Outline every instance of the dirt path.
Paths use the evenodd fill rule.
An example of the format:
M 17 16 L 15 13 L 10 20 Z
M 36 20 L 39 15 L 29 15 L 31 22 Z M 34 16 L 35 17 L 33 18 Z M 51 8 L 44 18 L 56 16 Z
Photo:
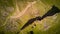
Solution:
M 13 18 L 18 18 L 25 14 L 30 7 L 37 2 L 36 1 L 29 3 L 24 10 L 23 9 L 20 13 L 19 8 L 16 3 L 16 12 L 14 13 L 15 14 L 10 17 Z

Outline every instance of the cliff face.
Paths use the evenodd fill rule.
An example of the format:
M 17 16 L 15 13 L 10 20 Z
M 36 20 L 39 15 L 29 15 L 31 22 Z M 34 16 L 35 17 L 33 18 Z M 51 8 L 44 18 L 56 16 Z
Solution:
M 2 33 L 2 32 L 6 34 L 15 34 L 22 28 L 20 27 L 24 27 L 23 26 L 29 19 L 34 18 L 38 16 L 41 16 L 42 17 L 45 13 L 51 9 L 53 5 L 54 5 L 60 9 L 60 3 L 59 2 L 60 0 L 53 0 L 55 1 L 49 0 L 44 1 L 46 0 L 0 0 L 0 33 Z M 54 34 L 58 33 L 59 34 L 60 29 L 59 28 L 60 22 L 59 24 L 60 20 L 60 13 L 59 13 L 55 14 L 55 15 L 44 18 L 42 21 L 36 21 L 38 20 L 34 21 L 34 23 L 30 25 L 20 32 L 20 34 L 29 34 L 29 30 L 30 32 L 31 30 L 35 33 L 33 34 L 42 34 L 40 33 L 45 34 Z M 36 26 L 35 27 L 35 25 L 36 25 Z M 47 31 L 48 31 L 48 32 L 47 33 Z

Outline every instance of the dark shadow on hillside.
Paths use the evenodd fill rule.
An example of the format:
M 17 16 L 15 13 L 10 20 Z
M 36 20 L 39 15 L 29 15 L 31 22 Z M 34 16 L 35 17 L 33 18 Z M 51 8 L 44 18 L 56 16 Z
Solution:
M 52 16 L 57 13 L 60 13 L 60 9 L 58 8 L 54 5 L 53 5 L 51 9 L 41 17 L 39 16 L 38 16 L 35 18 L 29 19 L 27 22 L 21 29 L 22 30 L 31 24 L 35 22 L 33 21 L 39 20 L 40 21 L 49 16 Z

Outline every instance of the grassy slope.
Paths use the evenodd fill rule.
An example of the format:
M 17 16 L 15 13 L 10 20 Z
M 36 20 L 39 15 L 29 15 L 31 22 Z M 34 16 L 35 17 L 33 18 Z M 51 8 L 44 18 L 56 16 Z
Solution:
M 38 29 L 44 26 L 39 24 L 39 25 L 37 24 L 37 26 L 34 29 L 30 28 L 31 26 L 27 28 L 26 28 L 26 30 L 24 30 L 22 32 L 25 32 L 25 34 L 27 34 L 27 32 L 29 32 L 30 31 L 30 29 L 34 31 L 34 34 L 60 34 L 59 31 L 60 31 L 59 26 L 60 24 L 59 22 L 60 22 L 60 19 L 59 18 L 60 17 L 60 14 L 57 14 L 58 15 L 57 20 L 52 23 L 56 23 L 57 22 L 58 24 L 55 25 L 50 28 L 49 30 L 46 31 L 42 31 Z M 51 6 L 54 5 L 57 6 L 60 9 L 60 3 L 59 2 L 60 0 L 54 0 L 52 1 L 52 0 L 42 0 L 42 2 L 46 4 L 46 6 Z M 39 10 L 42 6 L 40 6 L 41 3 L 38 2 L 37 5 Z M 42 11 L 43 14 L 40 13 L 40 15 L 43 15 L 45 13 L 45 11 L 44 12 Z M 46 10 L 48 10 L 47 8 Z M 42 22 L 42 24 L 44 23 Z M 41 7 L 39 8 L 39 7 Z M 39 26 L 41 26 L 39 27 Z M 28 31 L 26 32 L 26 31 Z M 39 6 L 38 5 L 39 5 Z M 48 7 L 47 7 L 48 8 Z M 52 17 L 51 17 L 52 18 Z M 49 22 L 50 23 L 50 22 Z M 59 25 L 58 24 L 59 24 Z M 22 34 L 22 33 L 21 33 Z
M 59 28 L 60 25 L 57 24 L 53 26 L 48 30 L 47 31 L 42 31 L 43 29 L 42 30 L 39 30 L 39 28 L 42 28 L 43 27 L 43 23 L 42 24 L 37 24 L 37 26 L 35 28 L 32 29 L 31 27 L 33 26 L 28 27 L 22 31 L 20 34 L 22 34 L 24 32 L 24 34 L 28 34 L 29 31 L 32 30 L 34 31 L 34 34 L 55 34 L 58 33 L 59 34 L 58 32 L 60 31 Z M 43 0 L 42 2 L 45 3 L 45 6 L 42 3 L 39 3 L 40 1 L 36 3 L 36 6 L 38 6 L 37 9 L 44 10 L 44 8 L 41 8 L 41 7 L 47 7 L 48 6 L 56 5 L 59 9 L 60 6 L 58 2 L 59 2 L 59 0 L 56 1 L 53 1 L 53 2 L 50 0 L 51 1 L 47 0 L 45 1 L 45 0 Z M 40 16 L 42 16 L 45 13 L 45 11 L 43 11 L 41 12 L 39 11 L 40 12 Z M 59 23 L 60 20 L 59 18 L 57 18 L 57 20 L 56 20 Z M 48 7 L 48 8 L 46 8 L 46 11 L 49 10 L 48 8 L 50 8 Z M 51 25 L 53 25 L 55 23 L 54 21 Z M 48 19 L 50 20 L 49 18 L 46 18 L 48 20 Z M 60 17 L 60 15 L 58 14 L 59 16 L 58 17 Z M 42 4 L 42 6 L 40 6 Z M 38 22 L 35 22 L 38 23 Z M 50 22 L 48 23 L 49 24 Z M 44 20 L 44 21 L 46 21 Z M 55 28 L 54 27 L 55 26 Z M 56 32 L 56 31 L 58 31 Z M 51 3 L 52 2 L 52 3 Z M 40 7 L 40 8 L 39 8 Z M 26 18 L 27 18 L 27 17 Z M 52 17 L 51 17 L 52 18 Z M 51 19 L 52 20 L 52 19 Z M 33 24 L 32 25 L 33 25 Z M 57 25 L 57 26 L 56 25 Z M 55 29 L 56 29 L 56 30 Z M 58 29 L 58 30 L 57 30 Z
M 50 20 L 53 21 L 54 24 L 56 22 L 49 18 L 45 18 L 43 21 L 39 22 L 37 21 L 35 22 L 37 25 L 35 28 L 31 28 L 33 26 L 33 24 L 24 29 L 23 31 L 20 32 L 20 34 L 29 34 L 29 31 L 33 30 L 34 34 L 59 34 L 59 31 L 60 31 L 59 26 L 60 26 L 60 23 L 59 22 L 60 22 L 60 19 L 59 19 L 60 18 L 60 14 L 57 14 L 58 16 L 56 21 L 58 24 L 57 24 L 53 26 L 48 30 L 47 31 L 43 31 L 44 30 L 44 22 L 47 21 L 48 24 L 50 24 L 50 27 L 52 24 L 50 24 L 50 22 L 48 22 L 48 21 L 50 21 Z M 53 0 L 53 1 L 52 0 L 41 0 L 43 2 L 43 4 L 42 3 L 40 3 L 40 1 L 39 1 L 33 6 L 33 8 L 37 8 L 39 11 L 39 15 L 41 16 L 46 13 L 45 12 L 49 10 L 49 8 L 51 7 L 51 5 L 56 5 L 60 9 L 60 3 L 59 2 L 60 2 L 60 0 Z M 20 24 L 20 27 L 22 27 L 30 18 L 36 17 L 34 15 L 31 15 L 30 13 L 28 14 L 27 12 L 25 15 L 24 15 L 20 19 L 22 21 L 22 25 Z M 26 4 L 24 5 L 24 3 L 26 3 L 26 1 L 28 2 L 28 0 L 24 1 L 24 0 L 22 1 L 22 0 L 20 0 L 20 1 L 22 5 L 19 5 L 20 10 L 23 10 L 26 7 Z M 6 34 L 11 34 L 11 32 L 10 33 L 6 33 Z M 10 2 L 10 4 L 13 4 Z M 29 10 L 32 10 L 31 8 Z M 41 25 L 40 23 L 42 23 Z M 46 7 L 46 10 L 45 10 Z M 41 30 L 38 30 L 41 29 Z M 23 3 L 23 2 L 25 2 Z M 51 17 L 51 18 L 53 18 Z M 47 19 L 45 20 L 45 19 Z M 56 31 L 58 31 L 56 32 Z M 3 3 L 4 4 L 4 3 Z M 19 4 L 20 4 L 20 3 Z M 10 5 L 9 5 L 10 6 Z M 31 11 L 32 12 L 32 11 Z M 48 20 L 48 21 L 47 21 Z M 14 34 L 15 34 L 15 33 Z

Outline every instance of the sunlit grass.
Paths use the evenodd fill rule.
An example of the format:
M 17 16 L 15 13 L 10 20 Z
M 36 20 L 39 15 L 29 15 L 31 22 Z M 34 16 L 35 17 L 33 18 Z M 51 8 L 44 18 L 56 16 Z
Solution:
M 29 31 L 31 31 L 32 30 L 34 32 L 34 34 L 60 34 L 59 32 L 60 32 L 60 29 L 59 29 L 60 27 L 59 26 L 60 26 L 60 23 L 59 22 L 60 22 L 60 14 L 56 14 L 56 16 L 46 17 L 45 19 L 42 20 L 42 21 L 36 21 L 32 24 L 25 28 L 25 29 L 20 32 L 20 34 L 29 34 Z M 60 9 L 60 0 L 41 0 L 41 1 L 37 1 L 37 3 L 30 7 L 24 15 L 22 15 L 22 17 L 19 18 L 21 20 L 18 29 L 20 30 L 21 27 L 23 26 L 29 19 L 37 17 L 35 16 L 35 13 L 32 14 L 33 11 L 36 9 L 37 9 L 39 13 L 39 16 L 41 16 L 42 17 L 48 10 L 51 9 L 51 7 L 53 5 L 57 6 Z M 30 1 L 30 0 L 29 1 L 27 0 L 25 1 L 23 0 L 23 1 L 21 0 L 19 2 L 17 2 L 17 5 L 18 5 L 19 9 L 21 11 L 26 8 L 27 4 L 28 4 L 28 2 L 31 2 L 32 0 Z M 12 3 L 13 1 L 12 2 L 11 1 L 8 4 L 6 4 L 7 6 L 13 6 L 14 8 L 17 8 L 14 6 L 15 4 L 14 3 L 16 2 L 13 3 L 13 4 Z M 46 25 L 48 25 L 48 26 L 52 26 L 46 30 L 45 30 L 46 28 L 44 26 L 46 21 Z M 5 34 L 16 34 L 11 32 L 5 32 Z M 34 28 L 31 27 L 34 26 L 34 23 L 36 24 L 36 27 Z M 57 18 L 56 19 L 52 19 L 57 16 Z M 2 5 L 4 5 L 5 6 L 5 4 L 3 2 Z M 0 30 L 3 30 L 4 27 L 2 28 Z M 11 15 L 7 16 L 10 17 Z M 13 15 L 14 12 L 13 13 L 11 13 Z M 36 10 L 35 12 L 37 12 Z M 1 4 L 1 2 L 0 3 Z M 1 0 L 2 1 L 2 0 Z M 9 5 L 10 4 L 10 5 Z M 12 4 L 12 5 L 11 4 Z M 13 4 L 14 4 L 14 5 Z M 16 10 L 16 9 L 15 9 Z M 17 15 L 18 15 L 18 14 Z

